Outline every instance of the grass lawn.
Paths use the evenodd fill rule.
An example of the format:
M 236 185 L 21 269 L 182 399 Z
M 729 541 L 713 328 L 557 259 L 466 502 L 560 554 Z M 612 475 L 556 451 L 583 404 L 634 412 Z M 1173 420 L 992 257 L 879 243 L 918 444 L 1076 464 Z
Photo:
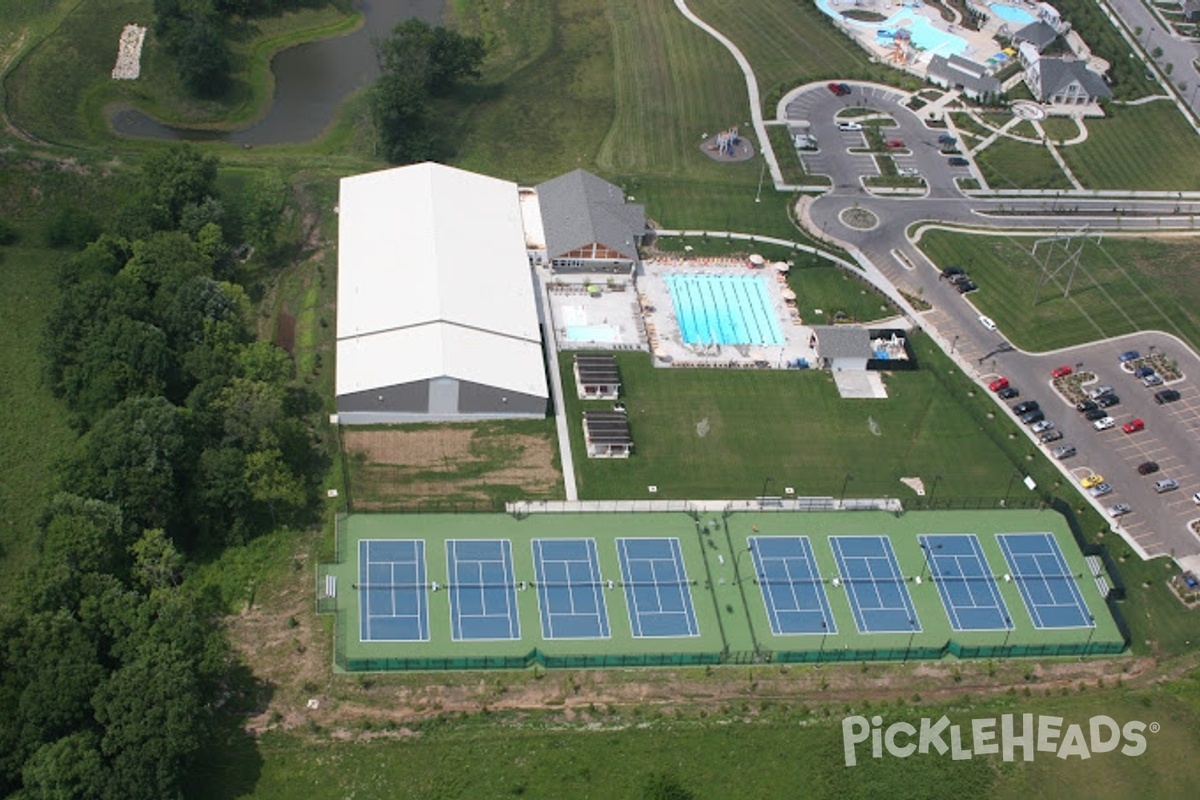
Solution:
M 1049 117 L 1040 121 L 1040 125 L 1048 138 L 1054 141 L 1060 141 L 1072 139 L 1078 135 L 1080 130 L 1079 122 L 1069 117 Z
M 920 243 L 925 253 L 937 264 L 964 264 L 982 289 L 973 297 L 981 312 L 993 318 L 1016 346 L 1033 351 L 1049 350 L 1144 329 L 1157 329 L 1176 334 L 1197 348 L 1200 344 L 1200 285 L 1192 278 L 1199 244 L 1193 241 L 1105 238 L 1100 246 L 1086 243 L 1069 299 L 1061 297 L 1068 270 L 1044 285 L 1035 305 L 1034 296 L 1046 247 L 1040 250 L 1038 261 L 1029 254 L 1035 237 L 1004 237 L 932 230 L 926 232 Z M 1061 247 L 1056 260 L 1062 262 Z
M 1164 101 L 1137 106 L 1110 106 L 1105 120 L 1086 120 L 1089 138 L 1080 144 L 1062 148 L 1060 152 L 1075 175 L 1087 188 L 1102 189 L 1176 190 L 1200 185 L 1200 139 L 1172 104 Z
M 788 285 L 797 293 L 797 304 L 803 320 L 808 324 L 830 324 L 840 314 L 853 321 L 865 323 L 895 315 L 896 311 L 874 288 L 853 277 L 840 267 L 819 267 L 805 269 L 794 269 L 788 276 Z M 821 314 L 816 313 L 817 308 L 821 310 Z
M 375 725 L 357 731 L 366 741 L 311 740 L 315 734 L 267 734 L 257 746 L 263 761 L 228 754 L 212 776 L 217 796 L 243 796 L 271 800 L 296 796 L 390 798 L 401 784 L 406 798 L 593 798 L 600 800 L 649 797 L 644 788 L 652 774 L 667 774 L 696 799 L 725 797 L 768 798 L 796 797 L 833 798 L 885 796 L 897 798 L 1055 798 L 1069 785 L 1069 795 L 1103 798 L 1187 796 L 1191 778 L 1185 765 L 1200 757 L 1200 747 L 1192 733 L 1200 723 L 1193 678 L 1182 678 L 1161 690 L 1099 690 L 1092 683 L 1054 693 L 1036 687 L 1008 697 L 943 705 L 881 706 L 859 701 L 845 705 L 823 702 L 819 694 L 800 706 L 790 698 L 763 697 L 731 702 L 713 714 L 679 703 L 675 710 L 650 708 L 615 713 L 603 706 L 578 710 L 572 723 L 553 709 L 521 715 L 493 714 L 457 719 L 445 716 L 409 728 L 403 737 Z M 846 768 L 841 720 L 849 714 L 882 714 L 884 726 L 903 719 L 915 724 L 946 714 L 963 728 L 964 747 L 970 748 L 970 720 L 1010 714 L 1051 714 L 1064 718 L 1063 729 L 1079 724 L 1087 741 L 1089 718 L 1105 714 L 1121 725 L 1134 720 L 1161 725 L 1159 733 L 1146 733 L 1146 752 L 1131 758 L 1116 751 L 1060 760 L 1051 752 L 1036 752 L 1032 761 L 1002 762 L 997 755 L 955 760 L 947 754 L 916 754 L 902 761 L 890 756 L 871 758 L 870 742 L 859 745 L 857 766 Z
M 976 158 L 988 184 L 994 189 L 1068 189 L 1072 186 L 1049 152 L 1045 147 L 1001 137 L 978 153 Z
M 858 497 L 900 497 L 911 501 L 916 495 L 898 481 L 903 476 L 921 476 L 929 486 L 941 474 L 939 493 L 947 497 L 1003 497 L 1012 472 L 1008 459 L 980 432 L 978 424 L 926 369 L 888 377 L 890 400 L 842 401 L 828 372 L 654 369 L 646 353 L 617 354 L 636 450 L 630 460 L 575 459 L 580 497 L 591 499 L 647 497 L 646 485 L 658 485 L 658 498 L 754 497 L 761 492 L 765 476 L 773 476 L 775 492 L 791 485 L 800 496 L 839 496 L 848 475 L 847 495 Z M 574 453 L 584 453 L 580 419 L 585 403 L 574 398 L 570 353 L 560 356 Z M 960 441 L 961 446 L 947 451 L 946 440 Z

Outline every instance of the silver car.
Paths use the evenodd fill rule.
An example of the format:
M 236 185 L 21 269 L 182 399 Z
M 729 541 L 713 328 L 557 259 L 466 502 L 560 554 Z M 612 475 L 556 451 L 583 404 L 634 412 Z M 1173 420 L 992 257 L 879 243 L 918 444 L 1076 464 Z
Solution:
M 1094 497 L 1100 497 L 1109 494 L 1113 491 L 1113 487 L 1109 483 L 1105 482 L 1092 487 L 1088 492 Z
M 1072 444 L 1066 444 L 1054 448 L 1052 451 L 1052 455 L 1057 459 L 1061 460 L 1076 455 L 1076 447 Z
M 1154 486 L 1156 493 L 1162 493 L 1178 489 L 1179 485 L 1175 479 L 1171 478 L 1164 478 L 1157 480 Z
M 1127 503 L 1122 502 L 1114 505 L 1108 509 L 1109 516 L 1115 517 L 1120 517 L 1132 512 L 1132 507 Z

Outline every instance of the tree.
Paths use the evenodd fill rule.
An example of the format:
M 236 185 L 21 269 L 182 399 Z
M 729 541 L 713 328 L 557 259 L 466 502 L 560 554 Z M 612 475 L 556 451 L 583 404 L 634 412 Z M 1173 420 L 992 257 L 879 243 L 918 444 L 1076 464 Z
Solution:
M 177 71 L 185 87 L 190 93 L 203 98 L 215 98 L 224 93 L 230 86 L 231 52 L 216 20 L 208 16 L 187 20 L 173 41 Z
M 21 776 L 24 786 L 24 797 L 33 800 L 102 800 L 107 797 L 108 772 L 99 748 L 99 740 L 94 731 L 85 729 L 70 734 L 40 747 L 24 763 Z
M 142 164 L 140 184 L 140 194 L 166 211 L 172 228 L 179 223 L 184 208 L 191 204 L 200 205 L 208 198 L 215 195 L 218 162 L 216 156 L 205 156 L 191 144 L 175 144 L 160 150 L 151 151 Z
M 138 541 L 130 547 L 135 559 L 133 576 L 141 585 L 151 590 L 178 585 L 182 577 L 184 565 L 184 559 L 172 542 L 160 528 L 146 531 Z

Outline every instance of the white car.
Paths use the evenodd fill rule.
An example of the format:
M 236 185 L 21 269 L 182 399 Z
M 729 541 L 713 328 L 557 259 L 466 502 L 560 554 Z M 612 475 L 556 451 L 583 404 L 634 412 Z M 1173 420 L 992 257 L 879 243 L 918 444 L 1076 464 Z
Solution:
M 860 123 L 844 121 L 842 122 L 838 122 L 837 128 L 841 131 L 848 131 L 852 132 L 857 131 L 862 131 L 863 127 Z
M 1095 430 L 1100 431 L 1111 429 L 1116 425 L 1115 419 L 1111 417 L 1105 417 L 1096 421 L 1092 424 Z
M 1054 423 L 1048 420 L 1043 420 L 1031 426 L 1032 433 L 1041 433 L 1052 429 L 1055 427 Z
M 982 315 L 979 317 L 979 321 L 983 327 L 990 331 L 995 331 L 997 327 L 994 321 L 990 318 Z
M 1193 502 L 1197 505 L 1200 505 L 1200 492 L 1196 492 L 1192 497 Z

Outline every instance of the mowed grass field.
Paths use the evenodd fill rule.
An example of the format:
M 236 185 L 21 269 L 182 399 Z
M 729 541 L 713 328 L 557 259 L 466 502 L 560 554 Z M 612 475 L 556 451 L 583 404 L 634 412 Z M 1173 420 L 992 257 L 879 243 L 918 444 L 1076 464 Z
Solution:
M 402 795 L 413 800 L 528 798 L 538 799 L 633 800 L 649 797 L 737 798 L 938 798 L 1189 797 L 1200 746 L 1193 733 L 1200 724 L 1194 677 L 1189 676 L 1158 690 L 1096 689 L 1094 681 L 1054 693 L 1037 687 L 992 701 L 966 696 L 952 705 L 825 701 L 818 692 L 804 700 L 763 696 L 729 702 L 719 711 L 692 707 L 682 698 L 671 711 L 650 707 L 612 714 L 605 706 L 578 709 L 569 722 L 555 709 L 518 715 L 494 714 L 457 720 L 444 717 L 407 727 L 402 734 L 374 727 L 360 730 L 365 741 L 328 741 L 317 751 L 304 735 L 271 733 L 258 740 L 263 763 L 227 756 L 214 765 L 210 787 L 216 794 L 269 800 L 297 797 L 391 798 L 402 785 Z M 1090 718 L 1105 714 L 1121 725 L 1134 721 L 1158 723 L 1158 733 L 1146 733 L 1146 752 L 1133 758 L 1116 751 L 1061 759 L 1053 752 L 1036 752 L 1032 761 L 1003 762 L 998 755 L 953 760 L 948 752 L 872 759 L 869 741 L 857 746 L 857 765 L 846 767 L 841 719 L 852 714 L 881 715 L 883 727 L 902 720 L 919 727 L 922 717 L 935 721 L 945 714 L 962 728 L 964 747 L 971 748 L 971 720 L 1028 713 L 1061 716 L 1063 730 L 1079 725 L 1086 743 Z M 651 795 L 645 789 L 653 774 L 667 775 L 689 794 Z M 256 770 L 251 789 L 242 773 L 248 761 Z M 759 670 L 746 670 L 746 681 L 752 684 Z
M 1164 101 L 1137 106 L 1110 106 L 1105 120 L 1087 120 L 1088 139 L 1079 144 L 1061 148 L 1060 152 L 1071 170 L 1085 187 L 1091 189 L 1131 189 L 1172 191 L 1200 186 L 1200 139 L 1172 104 Z
M 888 376 L 889 400 L 841 400 L 829 372 L 758 370 L 655 369 L 646 353 L 625 353 L 617 355 L 635 448 L 631 459 L 586 459 L 581 422 L 583 407 L 605 408 L 605 404 L 576 400 L 570 353 L 560 355 L 580 497 L 587 499 L 648 498 L 647 486 L 656 485 L 658 499 L 755 497 L 761 493 L 767 476 L 773 479 L 770 492 L 780 494 L 789 486 L 800 496 L 840 496 L 844 482 L 849 497 L 917 497 L 898 480 L 904 476 L 922 477 L 928 487 L 940 476 L 938 494 L 957 497 L 1003 497 L 1013 471 L 1008 460 L 980 431 L 974 419 L 924 370 Z M 945 447 L 946 440 L 959 443 L 953 450 Z
M 1072 185 L 1047 149 L 1043 146 L 1021 142 L 1002 137 L 981 151 L 976 158 L 986 181 L 992 189 L 1071 189 Z
M 1145 329 L 1157 329 L 1180 336 L 1194 347 L 1200 347 L 1200 284 L 1194 276 L 1196 258 L 1200 255 L 1200 241 L 1105 237 L 1099 245 L 1092 241 L 1085 244 L 1069 297 L 1062 297 L 1069 269 L 1043 285 L 1035 305 L 1034 296 L 1046 251 L 1044 244 L 1035 260 L 1030 251 L 1038 237 L 989 236 L 929 229 L 920 240 L 920 247 L 938 266 L 961 265 L 969 270 L 981 290 L 971 297 L 981 312 L 993 318 L 1016 346 L 1033 351 L 1050 350 Z M 1064 256 L 1060 246 L 1050 264 L 1062 264 Z

